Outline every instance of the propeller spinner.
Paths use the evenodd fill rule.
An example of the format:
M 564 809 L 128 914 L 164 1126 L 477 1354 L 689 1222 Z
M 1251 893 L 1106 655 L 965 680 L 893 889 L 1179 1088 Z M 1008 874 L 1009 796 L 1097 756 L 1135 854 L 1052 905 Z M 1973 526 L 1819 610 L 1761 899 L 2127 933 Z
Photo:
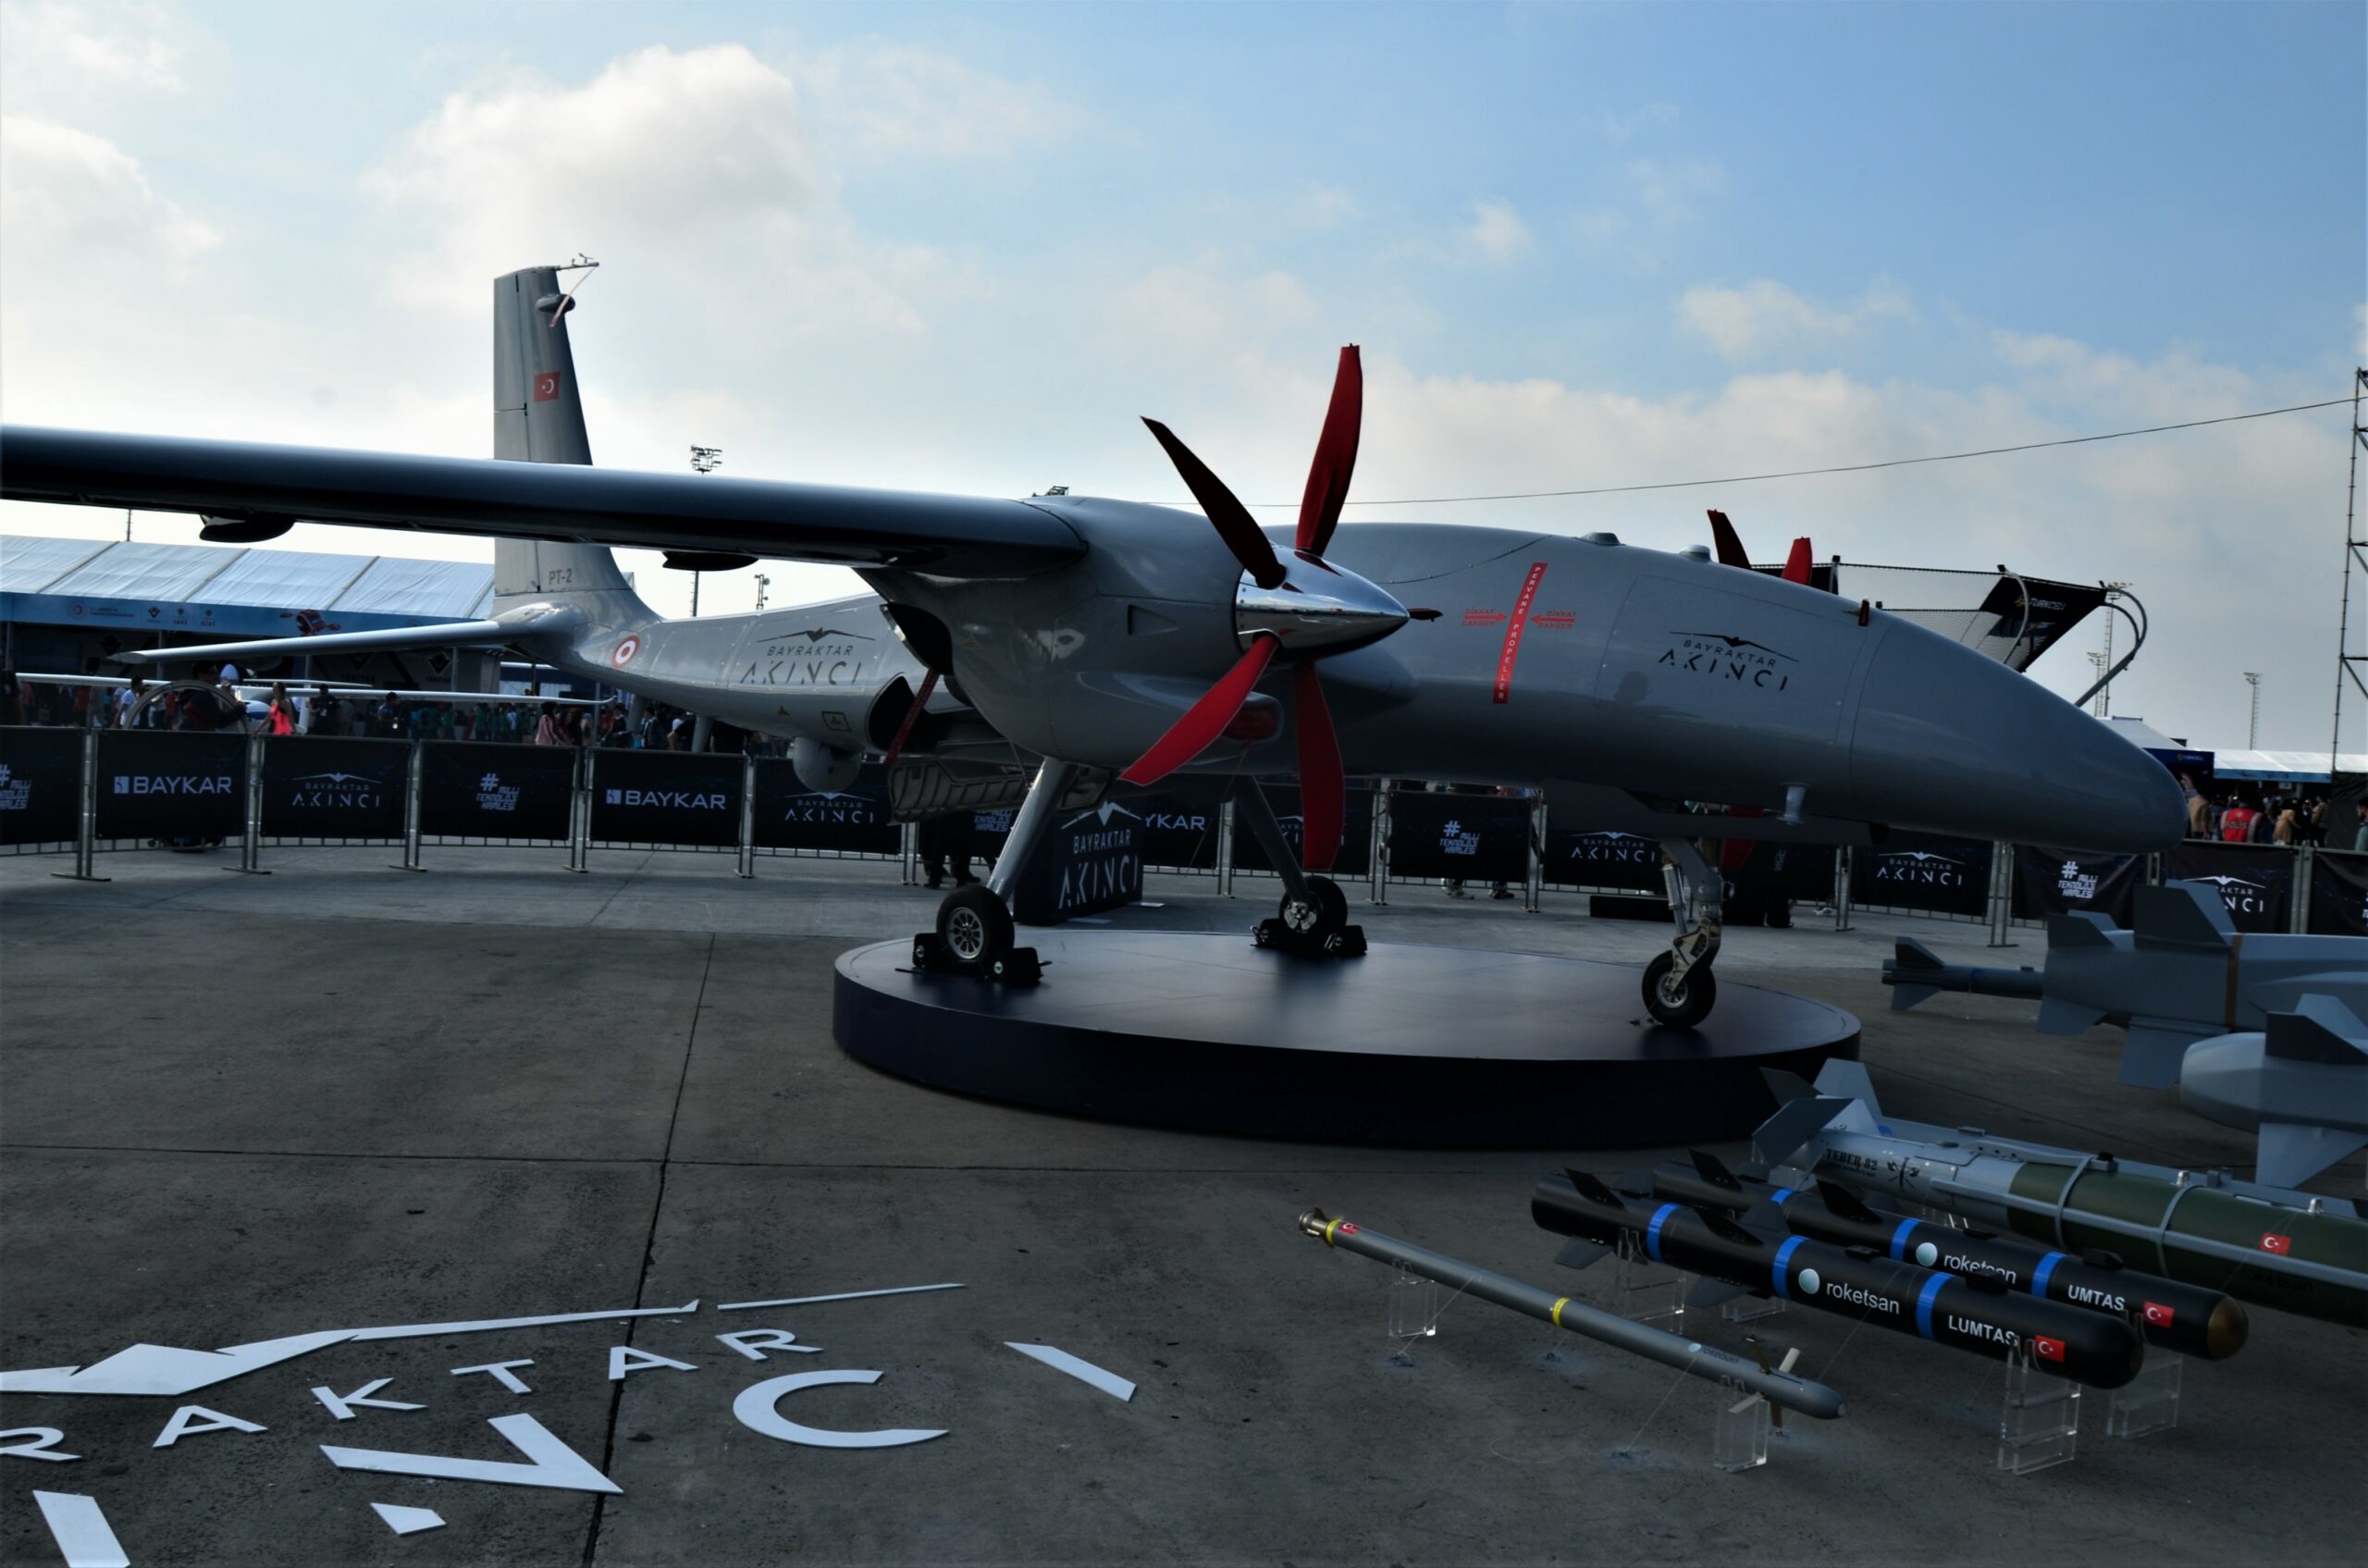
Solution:
M 1362 367 L 1355 345 L 1341 349 L 1333 393 L 1303 495 L 1292 555 L 1280 558 L 1242 503 L 1165 425 L 1144 421 L 1244 571 L 1235 591 L 1235 624 L 1244 651 L 1235 665 L 1120 777 L 1137 785 L 1153 784 L 1195 758 L 1227 729 L 1275 658 L 1294 661 L 1292 690 L 1303 819 L 1303 864 L 1309 871 L 1328 870 L 1338 853 L 1345 809 L 1345 779 L 1339 748 L 1315 661 L 1376 642 L 1404 624 L 1410 614 L 1390 594 L 1322 559 L 1345 502 L 1358 451 L 1362 408 Z

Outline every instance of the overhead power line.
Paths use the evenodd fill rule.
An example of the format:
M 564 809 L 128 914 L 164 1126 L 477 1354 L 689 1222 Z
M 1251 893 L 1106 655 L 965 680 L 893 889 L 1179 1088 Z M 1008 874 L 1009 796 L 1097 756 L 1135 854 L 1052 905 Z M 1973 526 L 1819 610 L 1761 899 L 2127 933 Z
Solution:
M 1524 492 L 1348 500 L 1345 505 L 1367 507 L 1456 504 L 1594 496 L 1729 485 L 1807 476 L 1863 472 L 2072 446 L 2263 418 L 2337 406 L 2351 401 L 2346 398 L 2151 426 L 1963 451 L 1785 471 L 1695 479 Z M 1257 507 L 1299 506 L 1299 500 L 1246 503 Z M 1190 501 L 1165 504 L 1191 505 Z

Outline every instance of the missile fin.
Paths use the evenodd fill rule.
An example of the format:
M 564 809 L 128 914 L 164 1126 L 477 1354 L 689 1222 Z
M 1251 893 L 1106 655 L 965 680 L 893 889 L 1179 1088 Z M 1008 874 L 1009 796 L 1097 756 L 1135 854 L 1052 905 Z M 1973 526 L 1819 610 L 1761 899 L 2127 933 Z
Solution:
M 1576 1269 L 1587 1268 L 1611 1253 L 1613 1248 L 1582 1239 L 1571 1239 L 1556 1254 L 1555 1261 L 1558 1266 Z
M 2280 1059 L 2337 1065 L 2360 1066 L 2368 1055 L 2368 1027 L 2334 997 L 2313 994 L 2303 995 L 2291 1010 L 2270 1013 L 2265 1029 L 2264 1056 Z
M 1810 1094 L 1788 1100 L 1753 1134 L 1753 1150 L 1757 1159 L 1770 1165 L 1794 1163 L 1794 1156 L 1851 1105 L 1847 1101 Z
M 2111 948 L 2110 934 L 2116 930 L 2107 917 L 2091 911 L 2074 911 L 2051 917 L 2046 924 L 2050 952 L 2077 948 Z
M 1881 1216 L 1866 1203 L 1855 1190 L 1841 1182 L 1820 1179 L 1815 1191 L 1829 1211 L 1838 1216 L 1853 1220 L 1871 1222 L 1879 1220 Z
M 2180 1028 L 2167 1021 L 2132 1019 L 2116 1081 L 2131 1087 L 2166 1088 L 2178 1083 L 2182 1064 L 2189 1048 L 2208 1036 L 2203 1032 Z
M 2368 1144 L 2368 1133 L 2327 1127 L 2265 1121 L 2260 1127 L 2255 1179 L 2267 1186 L 2294 1187 Z
M 1777 1242 L 1788 1238 L 1789 1228 L 1782 1210 L 1770 1201 L 1762 1199 L 1740 1214 L 1721 1216 L 1753 1240 L 1767 1242 Z
M 2140 885 L 2134 889 L 2132 930 L 2135 948 L 2223 953 L 2229 948 L 2235 930 L 2220 894 L 2206 883 L 2177 880 L 2158 887 Z
M 2075 1004 L 2056 998 L 2043 998 L 2036 1026 L 2039 1031 L 2055 1035 L 2075 1035 L 2105 1019 L 2107 1016 L 2103 1010 Z
M 1708 1182 L 1730 1191 L 1740 1191 L 1740 1183 L 1725 1165 L 1713 1154 L 1702 1150 L 1688 1150 L 1689 1157 L 1697 1174 Z
M 1688 1211 L 1712 1233 L 1729 1241 L 1748 1244 L 1756 1243 L 1765 1239 L 1724 1211 L 1703 1205 L 1691 1205 Z
M 1871 1081 L 1863 1064 L 1857 1061 L 1835 1058 L 1826 1062 L 1816 1081 L 1816 1089 L 1820 1095 L 1860 1101 L 1870 1116 L 1879 1117 L 1881 1114 Z
M 1893 1011 L 1909 1010 L 1938 994 L 1939 988 L 1928 985 L 1905 983 L 1893 980 L 1891 986 L 1890 1007 Z
M 1573 1168 L 1566 1168 L 1565 1175 L 1578 1193 L 1593 1201 L 1624 1208 L 1624 1203 L 1612 1189 L 1589 1173 Z M 1646 1191 L 1650 1191 L 1648 1178 Z

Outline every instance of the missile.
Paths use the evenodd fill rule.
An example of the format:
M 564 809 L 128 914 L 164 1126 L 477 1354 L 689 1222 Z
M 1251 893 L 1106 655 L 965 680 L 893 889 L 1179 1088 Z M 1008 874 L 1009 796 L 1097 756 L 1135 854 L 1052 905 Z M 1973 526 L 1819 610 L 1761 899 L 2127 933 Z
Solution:
M 2309 1179 L 2368 1143 L 2368 1027 L 2334 997 L 2312 994 L 2300 998 L 2290 1011 L 2271 1011 L 2264 1031 L 2226 1034 L 2190 1046 L 2182 1059 L 2178 1078 L 2182 1105 L 2211 1120 L 2258 1132 L 2255 1171 L 2261 1180 L 2287 1186 Z
M 2226 1292 L 2241 1301 L 2351 1327 L 2368 1327 L 2368 1225 L 2354 1202 L 2238 1180 L 2221 1172 L 2176 1169 L 1992 1136 L 1980 1128 L 1951 1129 L 1883 1117 L 1861 1064 L 1831 1061 L 1812 1090 L 1789 1075 L 1767 1074 L 1780 1108 L 1754 1135 L 1755 1158 L 1923 1204 L 2076 1255 L 2103 1248 L 2146 1273 Z
M 2138 1273 L 2106 1252 L 2078 1258 L 1985 1230 L 1954 1228 L 1877 1210 L 1839 1181 L 1820 1180 L 1813 1191 L 1771 1186 L 1750 1171 L 1732 1171 L 1712 1156 L 1696 1151 L 1693 1165 L 1666 1164 L 1654 1167 L 1647 1185 L 1655 1197 L 1696 1207 L 1740 1211 L 1769 1202 L 1781 1213 L 1790 1232 L 1841 1246 L 1874 1249 L 1892 1258 L 1964 1277 L 1994 1278 L 2010 1290 L 2135 1321 L 2148 1343 L 2201 1359 L 2219 1361 L 2234 1354 L 2246 1341 L 2249 1324 L 2243 1305 L 2219 1290 Z
M 1845 1413 L 1842 1396 L 1831 1387 L 1644 1325 L 1462 1262 L 1312 1209 L 1299 1216 L 1299 1229 L 1331 1247 L 1399 1266 L 1479 1299 L 1710 1381 L 1726 1380 L 1764 1397 L 1775 1405 L 1819 1419 L 1832 1419 Z
M 1892 988 L 1891 1006 L 1893 1011 L 1908 1010 L 1941 991 L 2038 1000 L 2041 995 L 2041 972 L 2026 965 L 2012 970 L 1946 964 L 1915 938 L 1898 938 L 1893 959 L 1883 964 L 1881 982 Z
M 1557 1260 L 1582 1268 L 1614 1251 L 1625 1237 L 1655 1262 L 1998 1360 L 2011 1359 L 2027 1349 L 2040 1370 L 2098 1388 L 2115 1389 L 2132 1381 L 2143 1364 L 2144 1341 L 2128 1321 L 2009 1290 L 1993 1278 L 1954 1276 L 1888 1257 L 1872 1247 L 1844 1248 L 1785 1232 L 1780 1221 L 1760 1228 L 1723 1211 L 1647 1201 L 1633 1208 L 1617 1192 L 1582 1171 L 1544 1179 L 1533 1191 L 1532 1216 L 1542 1228 L 1576 1239 Z

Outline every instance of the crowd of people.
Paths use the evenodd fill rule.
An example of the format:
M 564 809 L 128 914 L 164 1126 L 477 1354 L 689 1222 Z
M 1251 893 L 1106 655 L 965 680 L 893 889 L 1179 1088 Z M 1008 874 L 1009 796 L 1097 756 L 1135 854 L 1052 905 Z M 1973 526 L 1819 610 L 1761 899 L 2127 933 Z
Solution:
M 2189 838 L 2219 842 L 2368 851 L 2368 796 L 2355 797 L 2349 811 L 2342 809 L 2335 796 L 2224 787 L 2215 795 L 2200 788 L 2190 775 L 2180 774 L 2179 781 L 2188 809 Z

